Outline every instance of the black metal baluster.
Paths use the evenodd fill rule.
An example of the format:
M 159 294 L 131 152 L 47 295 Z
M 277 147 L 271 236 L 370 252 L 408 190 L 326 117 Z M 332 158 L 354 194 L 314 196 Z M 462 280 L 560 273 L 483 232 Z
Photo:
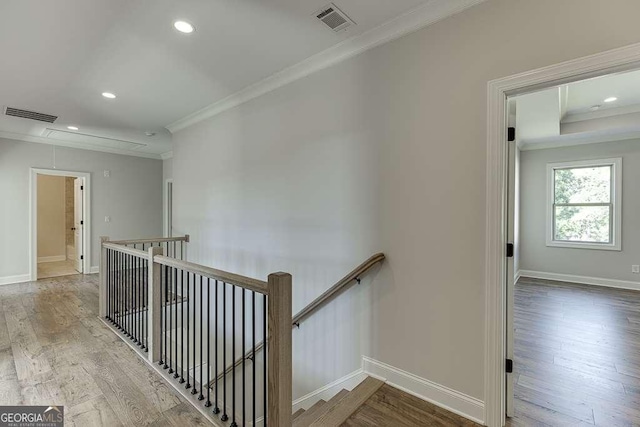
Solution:
M 211 303 L 210 296 L 210 278 L 207 278 L 207 380 L 206 384 L 207 396 L 207 400 L 204 407 L 211 407 L 210 394 L 210 374 L 211 370 L 210 345 L 210 307 Z
M 227 421 L 228 417 L 226 411 L 227 411 L 226 390 L 226 290 L 227 284 L 223 281 L 223 291 L 222 295 L 223 309 L 222 319 L 223 321 L 222 333 L 223 355 L 222 376 L 223 382 L 223 409 L 222 407 L 223 414 L 221 418 L 222 421 Z
M 184 287 L 185 275 L 187 279 L 187 285 L 188 287 L 189 274 L 183 270 L 182 273 L 181 288 L 181 292 L 180 296 L 181 300 L 180 309 L 180 338 L 181 342 L 180 357 L 180 382 L 181 384 L 185 382 L 184 377 L 184 367 L 185 363 L 184 354 L 184 337 L 185 333 L 184 326 L 184 295 Z M 176 310 L 178 306 L 176 303 Z
M 146 331 L 148 318 L 148 306 L 147 301 L 148 297 L 147 284 L 148 273 L 147 269 L 148 261 L 147 259 L 143 259 L 141 263 L 142 267 L 141 273 L 142 277 L 141 284 L 142 282 L 142 303 L 144 311 L 144 314 L 142 318 L 142 336 L 143 340 L 142 347 L 148 353 L 148 339 Z
M 178 313 L 178 302 L 177 298 L 178 282 L 178 273 L 176 268 L 176 273 L 174 287 L 174 291 L 172 296 L 174 303 L 172 313 L 173 311 L 175 322 L 175 341 L 174 348 L 175 364 L 174 379 L 177 379 L 179 377 L 178 368 L 178 321 L 177 317 Z M 182 277 L 182 273 L 180 273 L 180 277 Z
M 159 288 L 161 305 L 160 310 L 160 321 L 158 327 L 160 327 L 160 343 L 158 343 L 160 346 L 160 355 L 158 363 L 161 367 L 164 363 L 164 360 L 166 360 L 166 339 L 165 334 L 166 326 L 164 330 L 162 325 L 166 325 L 166 320 L 164 318 L 164 308 L 163 289 L 166 282 L 166 276 L 165 272 L 166 266 L 161 266 L 160 271 L 160 284 Z M 149 301 L 149 308 L 151 305 L 153 301 Z
M 130 291 L 129 286 L 129 255 L 125 253 L 125 265 L 124 263 L 125 271 L 125 299 L 124 316 L 125 314 L 124 320 L 125 334 L 128 338 L 130 336 L 129 331 L 129 306 L 130 302 L 129 295 Z
M 194 278 L 193 285 L 194 283 L 193 292 L 194 299 L 193 308 L 193 332 L 192 337 L 194 345 L 193 352 L 193 370 L 194 374 L 193 379 L 194 382 L 192 392 L 190 393 L 194 395 L 197 394 L 196 369 L 196 337 L 197 323 L 196 319 L 197 309 L 197 287 L 195 273 Z M 202 328 L 202 318 L 199 326 Z M 200 366 L 201 371 L 203 369 L 202 364 Z M 202 306 L 202 299 L 200 303 Z M 202 347 L 202 342 L 200 344 Z
M 142 259 L 137 257 L 138 273 L 138 287 L 137 285 L 138 293 L 138 346 L 144 347 L 143 345 L 144 341 L 143 332 L 143 301 L 142 272 Z
M 129 268 L 128 272 L 129 284 L 128 286 L 129 290 L 129 302 L 128 306 L 129 310 L 129 334 L 131 340 L 134 341 L 135 339 L 135 329 L 134 320 L 135 320 L 133 316 L 135 299 L 134 293 L 133 266 L 133 256 L 129 255 Z
M 169 362 L 169 368 L 168 372 L 169 374 L 173 373 L 173 336 L 173 313 L 172 300 L 174 296 L 173 291 L 175 280 L 177 277 L 177 268 L 171 268 L 172 276 L 170 284 L 170 292 L 171 292 L 168 296 L 169 300 L 167 304 L 168 305 L 169 321 L 169 355 L 170 353 Z
M 268 349 L 267 326 L 267 296 L 263 294 L 263 343 L 264 341 L 263 350 L 263 397 L 263 417 L 264 421 L 263 426 L 267 427 L 267 401 L 268 397 L 267 392 L 267 353 Z
M 219 405 L 218 382 L 218 351 L 218 320 L 219 316 L 218 293 L 218 280 L 215 280 L 215 319 L 214 332 L 215 336 L 214 341 L 214 345 L 215 349 L 214 354 L 215 362 L 214 360 L 215 370 L 215 403 L 213 412 L 216 414 L 220 413 Z
M 231 377 L 232 395 L 232 420 L 231 427 L 237 427 L 236 418 L 236 350 L 236 286 L 232 285 L 231 287 L 232 297 L 232 312 L 231 316 L 232 328 L 232 373 Z
M 164 290 L 164 295 L 161 294 L 161 305 L 162 303 L 161 313 L 163 313 L 164 323 L 164 328 L 161 335 L 163 341 L 164 349 L 164 359 L 163 368 L 166 369 L 168 368 L 167 361 L 168 357 L 167 346 L 167 306 L 166 301 L 168 292 L 169 272 L 169 267 L 165 265 L 163 269 L 164 273 L 164 281 L 162 282 Z
M 256 298 L 255 291 L 252 291 L 252 350 L 252 369 L 253 373 L 252 378 L 252 391 L 253 395 L 252 398 L 253 426 L 255 426 L 257 418 L 256 409 Z
M 191 388 L 189 372 L 189 347 L 190 349 L 189 340 L 189 329 L 190 325 L 189 320 L 190 309 L 189 311 L 190 303 L 190 282 L 188 279 L 187 284 L 186 304 L 187 306 L 186 314 L 187 326 L 186 330 L 187 340 L 187 346 L 186 353 L 187 351 L 186 360 L 186 383 L 187 381 L 185 388 L 187 389 Z M 194 275 L 194 313 L 195 311 L 195 273 Z M 196 321 L 194 316 L 193 328 L 195 336 Z M 195 368 L 196 370 L 195 363 L 193 364 L 194 376 L 194 389 L 195 387 Z M 193 353 L 195 353 L 195 340 L 194 338 L 193 343 L 194 348 Z
M 203 371 L 204 367 L 203 360 L 203 329 L 202 325 L 204 317 L 203 316 L 203 278 L 204 277 L 200 276 L 200 322 L 201 326 L 200 331 L 200 368 L 201 366 L 200 373 L 200 394 L 198 398 L 200 400 L 204 400 L 203 391 Z M 195 292 L 195 282 L 194 284 L 194 294 Z M 209 368 L 208 364 L 206 368 Z M 195 348 L 193 352 L 195 353 Z M 194 358 L 195 361 L 195 354 Z M 195 334 L 195 328 L 194 331 Z M 194 372 L 195 375 L 195 369 Z
M 133 258 L 134 262 L 134 279 L 135 301 L 136 306 L 135 311 L 135 327 L 136 339 L 135 341 L 137 346 L 140 346 L 140 317 L 139 319 L 140 311 L 140 291 L 139 287 L 140 283 L 139 278 L 139 259 L 137 256 Z
M 173 258 L 176 258 L 176 243 L 174 240 L 172 243 L 173 248 L 172 255 Z
M 107 263 L 106 268 L 107 292 L 106 311 L 106 317 L 109 321 L 111 317 L 110 308 L 111 291 L 110 274 L 109 275 L 110 268 L 110 250 L 106 248 L 106 257 Z
M 242 418 L 243 427 L 246 419 L 246 403 L 245 399 L 246 395 L 246 389 L 245 358 L 246 350 L 245 345 L 245 341 L 246 321 L 245 317 L 246 301 L 246 291 L 243 287 L 242 292 L 242 303 L 241 307 L 242 323 L 242 350 L 241 354 L 242 360 Z
M 119 258 L 120 253 L 116 252 L 114 253 L 115 263 L 114 279 L 115 281 L 115 289 L 114 312 L 114 322 L 117 327 L 119 327 L 119 323 L 118 319 L 119 313 L 119 286 L 120 288 L 119 279 L 120 281 L 119 270 L 120 265 Z

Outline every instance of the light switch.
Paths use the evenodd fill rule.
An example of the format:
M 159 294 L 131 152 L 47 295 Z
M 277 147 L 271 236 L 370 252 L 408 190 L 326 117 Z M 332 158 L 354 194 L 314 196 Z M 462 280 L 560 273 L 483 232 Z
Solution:
M 111 220 L 110 216 L 105 216 L 104 221 L 106 222 L 104 223 L 109 223 Z
M 109 178 L 110 176 L 110 170 L 104 170 L 104 176 L 105 178 Z

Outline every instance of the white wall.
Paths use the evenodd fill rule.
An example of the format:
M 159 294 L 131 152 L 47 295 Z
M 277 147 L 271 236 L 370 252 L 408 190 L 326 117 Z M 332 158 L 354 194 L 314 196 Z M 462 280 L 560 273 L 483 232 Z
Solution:
M 294 311 L 298 310 L 356 265 L 376 251 L 384 251 L 389 258 L 375 278 L 344 297 L 294 333 L 295 393 L 296 397 L 358 368 L 363 354 L 477 398 L 483 399 L 485 218 L 486 138 L 486 88 L 490 80 L 640 41 L 636 19 L 640 10 L 640 2 L 633 0 L 529 0 L 489 0 L 472 9 L 288 85 L 196 125 L 174 135 L 175 226 L 179 232 L 193 235 L 190 255 L 196 261 L 256 277 L 282 269 L 294 276 Z
M 618 280 L 640 282 L 640 275 L 631 273 L 631 264 L 640 264 L 640 195 L 636 187 L 640 181 L 640 140 L 626 141 L 584 145 L 564 148 L 526 151 L 522 151 L 521 186 L 522 193 L 521 226 L 521 269 L 539 272 L 564 274 Z M 622 230 L 622 251 L 609 251 L 551 247 L 546 247 L 546 167 L 548 163 L 613 157 L 623 157 Z
M 66 258 L 66 210 L 65 187 L 65 177 L 54 176 L 38 175 L 38 193 L 37 204 L 38 220 L 37 224 L 38 230 L 38 254 L 38 258 L 62 257 Z
M 86 172 L 91 173 L 92 197 L 91 203 L 92 221 L 91 229 L 92 247 L 92 266 L 99 265 L 99 237 L 105 235 L 115 238 L 157 237 L 162 234 L 162 161 L 156 160 L 23 142 L 0 138 L 0 192 L 2 199 L 0 214 L 0 264 L 0 278 L 27 275 L 29 271 L 29 176 L 31 167 Z M 111 170 L 110 178 L 104 178 L 103 170 Z M 104 216 L 111 216 L 111 223 L 104 223 Z

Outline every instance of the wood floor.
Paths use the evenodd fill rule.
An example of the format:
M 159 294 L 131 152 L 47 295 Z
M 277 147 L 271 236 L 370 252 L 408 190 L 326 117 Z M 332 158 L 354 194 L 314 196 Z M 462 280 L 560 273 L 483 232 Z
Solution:
M 388 385 L 383 385 L 341 426 L 346 427 L 420 427 L 425 426 L 464 427 L 480 426 L 475 423 L 401 391 Z
M 514 360 L 515 390 L 515 417 L 509 421 L 508 426 L 640 426 L 640 292 L 521 278 L 516 287 L 515 298 L 515 356 Z
M 48 262 L 38 263 L 38 279 L 43 279 L 71 275 L 75 275 L 79 273 L 76 269 L 76 263 L 73 259 L 64 261 Z
M 123 342 L 104 326 L 97 317 L 98 297 L 97 275 L 86 276 L 74 275 L 15 285 L 0 286 L 0 405 L 65 405 L 65 425 L 86 427 L 99 426 L 184 426 L 211 425 L 201 415 L 181 398 Z

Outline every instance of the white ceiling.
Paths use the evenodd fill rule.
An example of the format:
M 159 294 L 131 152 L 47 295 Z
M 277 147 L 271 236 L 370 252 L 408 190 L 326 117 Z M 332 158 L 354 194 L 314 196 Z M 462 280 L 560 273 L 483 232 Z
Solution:
M 3 58 L 0 68 L 0 107 L 10 106 L 60 116 L 53 126 L 23 119 L 0 116 L 0 135 L 39 142 L 74 145 L 61 136 L 58 142 L 42 136 L 48 129 L 65 130 L 67 125 L 77 125 L 80 133 L 142 144 L 136 151 L 142 155 L 156 156 L 171 149 L 171 136 L 166 126 L 273 74 L 433 0 L 338 0 L 334 2 L 358 24 L 337 35 L 311 15 L 327 4 L 327 0 L 63 0 L 3 0 L 0 4 L 0 48 Z M 196 26 L 196 32 L 189 35 L 180 34 L 171 26 L 176 19 L 188 20 Z M 117 99 L 109 101 L 100 95 L 105 91 L 116 93 Z M 145 131 L 156 132 L 154 137 L 144 136 Z M 75 142 L 82 145 L 82 135 Z
M 638 122 L 640 110 L 640 70 L 594 78 L 515 97 L 516 109 L 517 136 L 520 146 L 525 149 L 550 148 L 562 146 L 640 138 L 640 126 Z M 615 102 L 603 102 L 610 97 L 617 97 Z

